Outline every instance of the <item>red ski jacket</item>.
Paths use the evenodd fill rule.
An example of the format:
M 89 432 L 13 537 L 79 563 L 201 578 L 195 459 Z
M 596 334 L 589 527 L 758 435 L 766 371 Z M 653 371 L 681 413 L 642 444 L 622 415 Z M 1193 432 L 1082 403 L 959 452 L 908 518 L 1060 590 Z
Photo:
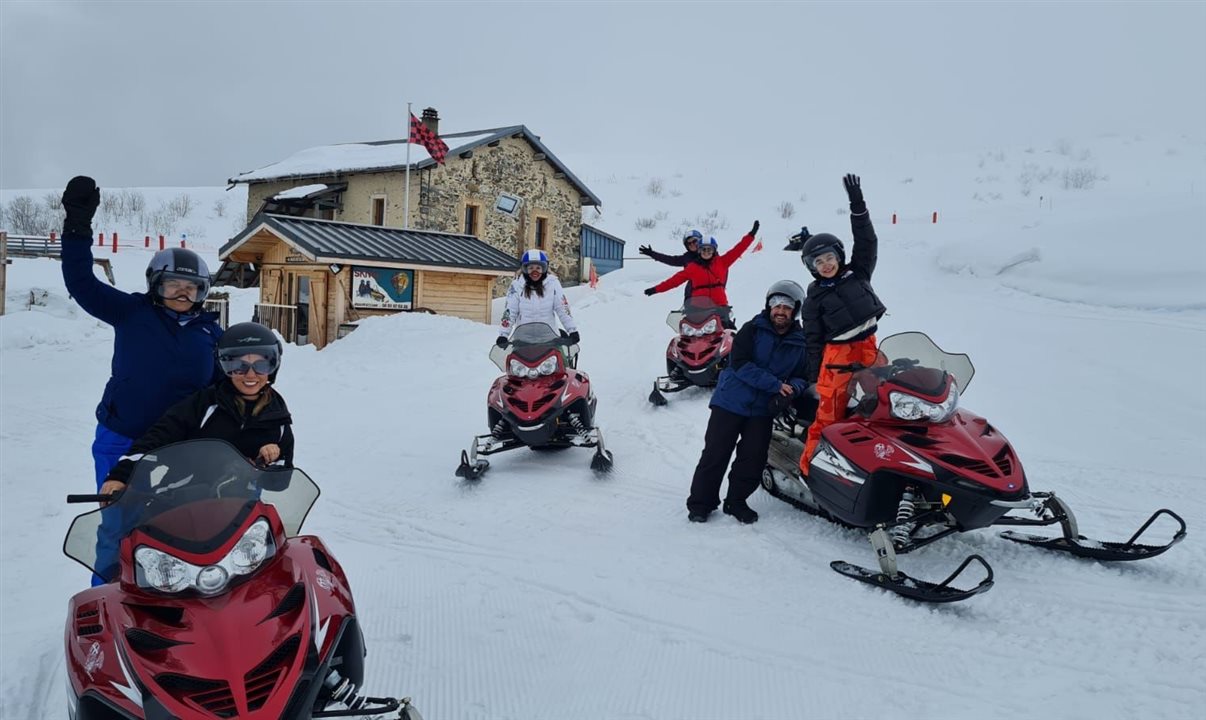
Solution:
M 747 233 L 735 246 L 725 253 L 716 255 L 706 264 L 699 258 L 694 258 L 679 272 L 654 287 L 657 293 L 665 292 L 687 281 L 691 282 L 691 297 L 708 297 L 718 305 L 725 306 L 729 305 L 725 288 L 727 281 L 729 267 L 748 249 L 755 239 L 753 235 Z

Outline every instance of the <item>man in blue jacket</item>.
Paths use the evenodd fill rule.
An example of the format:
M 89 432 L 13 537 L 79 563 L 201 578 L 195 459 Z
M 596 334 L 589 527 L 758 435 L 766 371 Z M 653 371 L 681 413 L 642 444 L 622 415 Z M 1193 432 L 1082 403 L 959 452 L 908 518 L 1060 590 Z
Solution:
M 222 333 L 217 314 L 201 311 L 211 283 L 206 263 L 194 252 L 180 248 L 158 251 L 147 267 L 147 293 L 127 293 L 100 282 L 93 272 L 91 223 L 101 199 L 94 179 L 78 175 L 69 182 L 61 199 L 66 212 L 62 240 L 62 271 L 67 290 L 83 310 L 99 320 L 113 326 L 115 335 L 110 377 L 95 412 L 98 423 L 92 448 L 98 489 L 113 466 L 134 442 L 176 402 L 224 377 L 216 362 L 214 349 Z
M 742 326 L 735 338 L 729 366 L 721 374 L 710 404 L 711 414 L 705 436 L 705 445 L 695 471 L 687 504 L 689 521 L 704 523 L 719 504 L 719 492 L 724 472 L 736 448 L 736 456 L 729 474 L 728 492 L 722 510 L 744 524 L 756 523 L 758 515 L 745 501 L 756 489 L 767 460 L 774 416 L 790 403 L 807 403 L 809 384 L 806 380 L 805 336 L 798 319 L 806 291 L 793 281 L 779 281 L 768 289 L 764 311 Z

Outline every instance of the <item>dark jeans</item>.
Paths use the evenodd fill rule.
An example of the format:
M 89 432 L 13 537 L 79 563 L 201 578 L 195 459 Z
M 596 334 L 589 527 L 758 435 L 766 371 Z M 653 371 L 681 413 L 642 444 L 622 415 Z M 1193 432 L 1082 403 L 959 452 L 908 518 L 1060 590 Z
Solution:
M 758 417 L 745 417 L 713 406 L 706 431 L 704 448 L 694 474 L 687 506 L 690 511 L 710 512 L 718 507 L 720 487 L 726 467 L 736 447 L 736 458 L 729 473 L 729 484 L 726 499 L 730 501 L 745 501 L 757 488 L 767 460 L 772 431 L 772 418 L 768 416 Z

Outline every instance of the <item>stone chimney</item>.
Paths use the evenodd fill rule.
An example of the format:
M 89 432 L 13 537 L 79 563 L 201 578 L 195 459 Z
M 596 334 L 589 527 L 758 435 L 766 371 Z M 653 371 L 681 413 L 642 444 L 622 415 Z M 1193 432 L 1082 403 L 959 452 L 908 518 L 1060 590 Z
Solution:
M 421 119 L 423 125 L 438 137 L 439 135 L 438 129 L 439 117 L 435 108 L 430 107 L 423 109 Z

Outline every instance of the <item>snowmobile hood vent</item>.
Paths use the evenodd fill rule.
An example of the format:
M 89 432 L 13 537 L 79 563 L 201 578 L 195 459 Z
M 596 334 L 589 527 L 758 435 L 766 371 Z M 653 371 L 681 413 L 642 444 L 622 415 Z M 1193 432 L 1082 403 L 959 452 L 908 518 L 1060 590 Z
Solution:
M 238 712 L 229 685 L 223 681 L 211 680 L 171 673 L 163 673 L 155 676 L 154 681 L 181 703 L 199 706 L 214 716 L 221 718 L 237 717 Z
M 183 644 L 189 644 L 166 638 L 149 631 L 139 628 L 129 628 L 125 630 L 125 638 L 130 647 L 137 652 L 144 653 L 159 651 Z
M 269 619 L 282 616 L 291 612 L 299 608 L 303 604 L 305 596 L 305 588 L 303 583 L 298 583 L 292 586 L 276 607 L 265 619 Z
M 301 644 L 301 634 L 295 634 L 280 645 L 259 664 L 244 676 L 249 710 L 257 710 L 263 706 L 271 696 L 281 677 L 286 671 L 296 655 Z

